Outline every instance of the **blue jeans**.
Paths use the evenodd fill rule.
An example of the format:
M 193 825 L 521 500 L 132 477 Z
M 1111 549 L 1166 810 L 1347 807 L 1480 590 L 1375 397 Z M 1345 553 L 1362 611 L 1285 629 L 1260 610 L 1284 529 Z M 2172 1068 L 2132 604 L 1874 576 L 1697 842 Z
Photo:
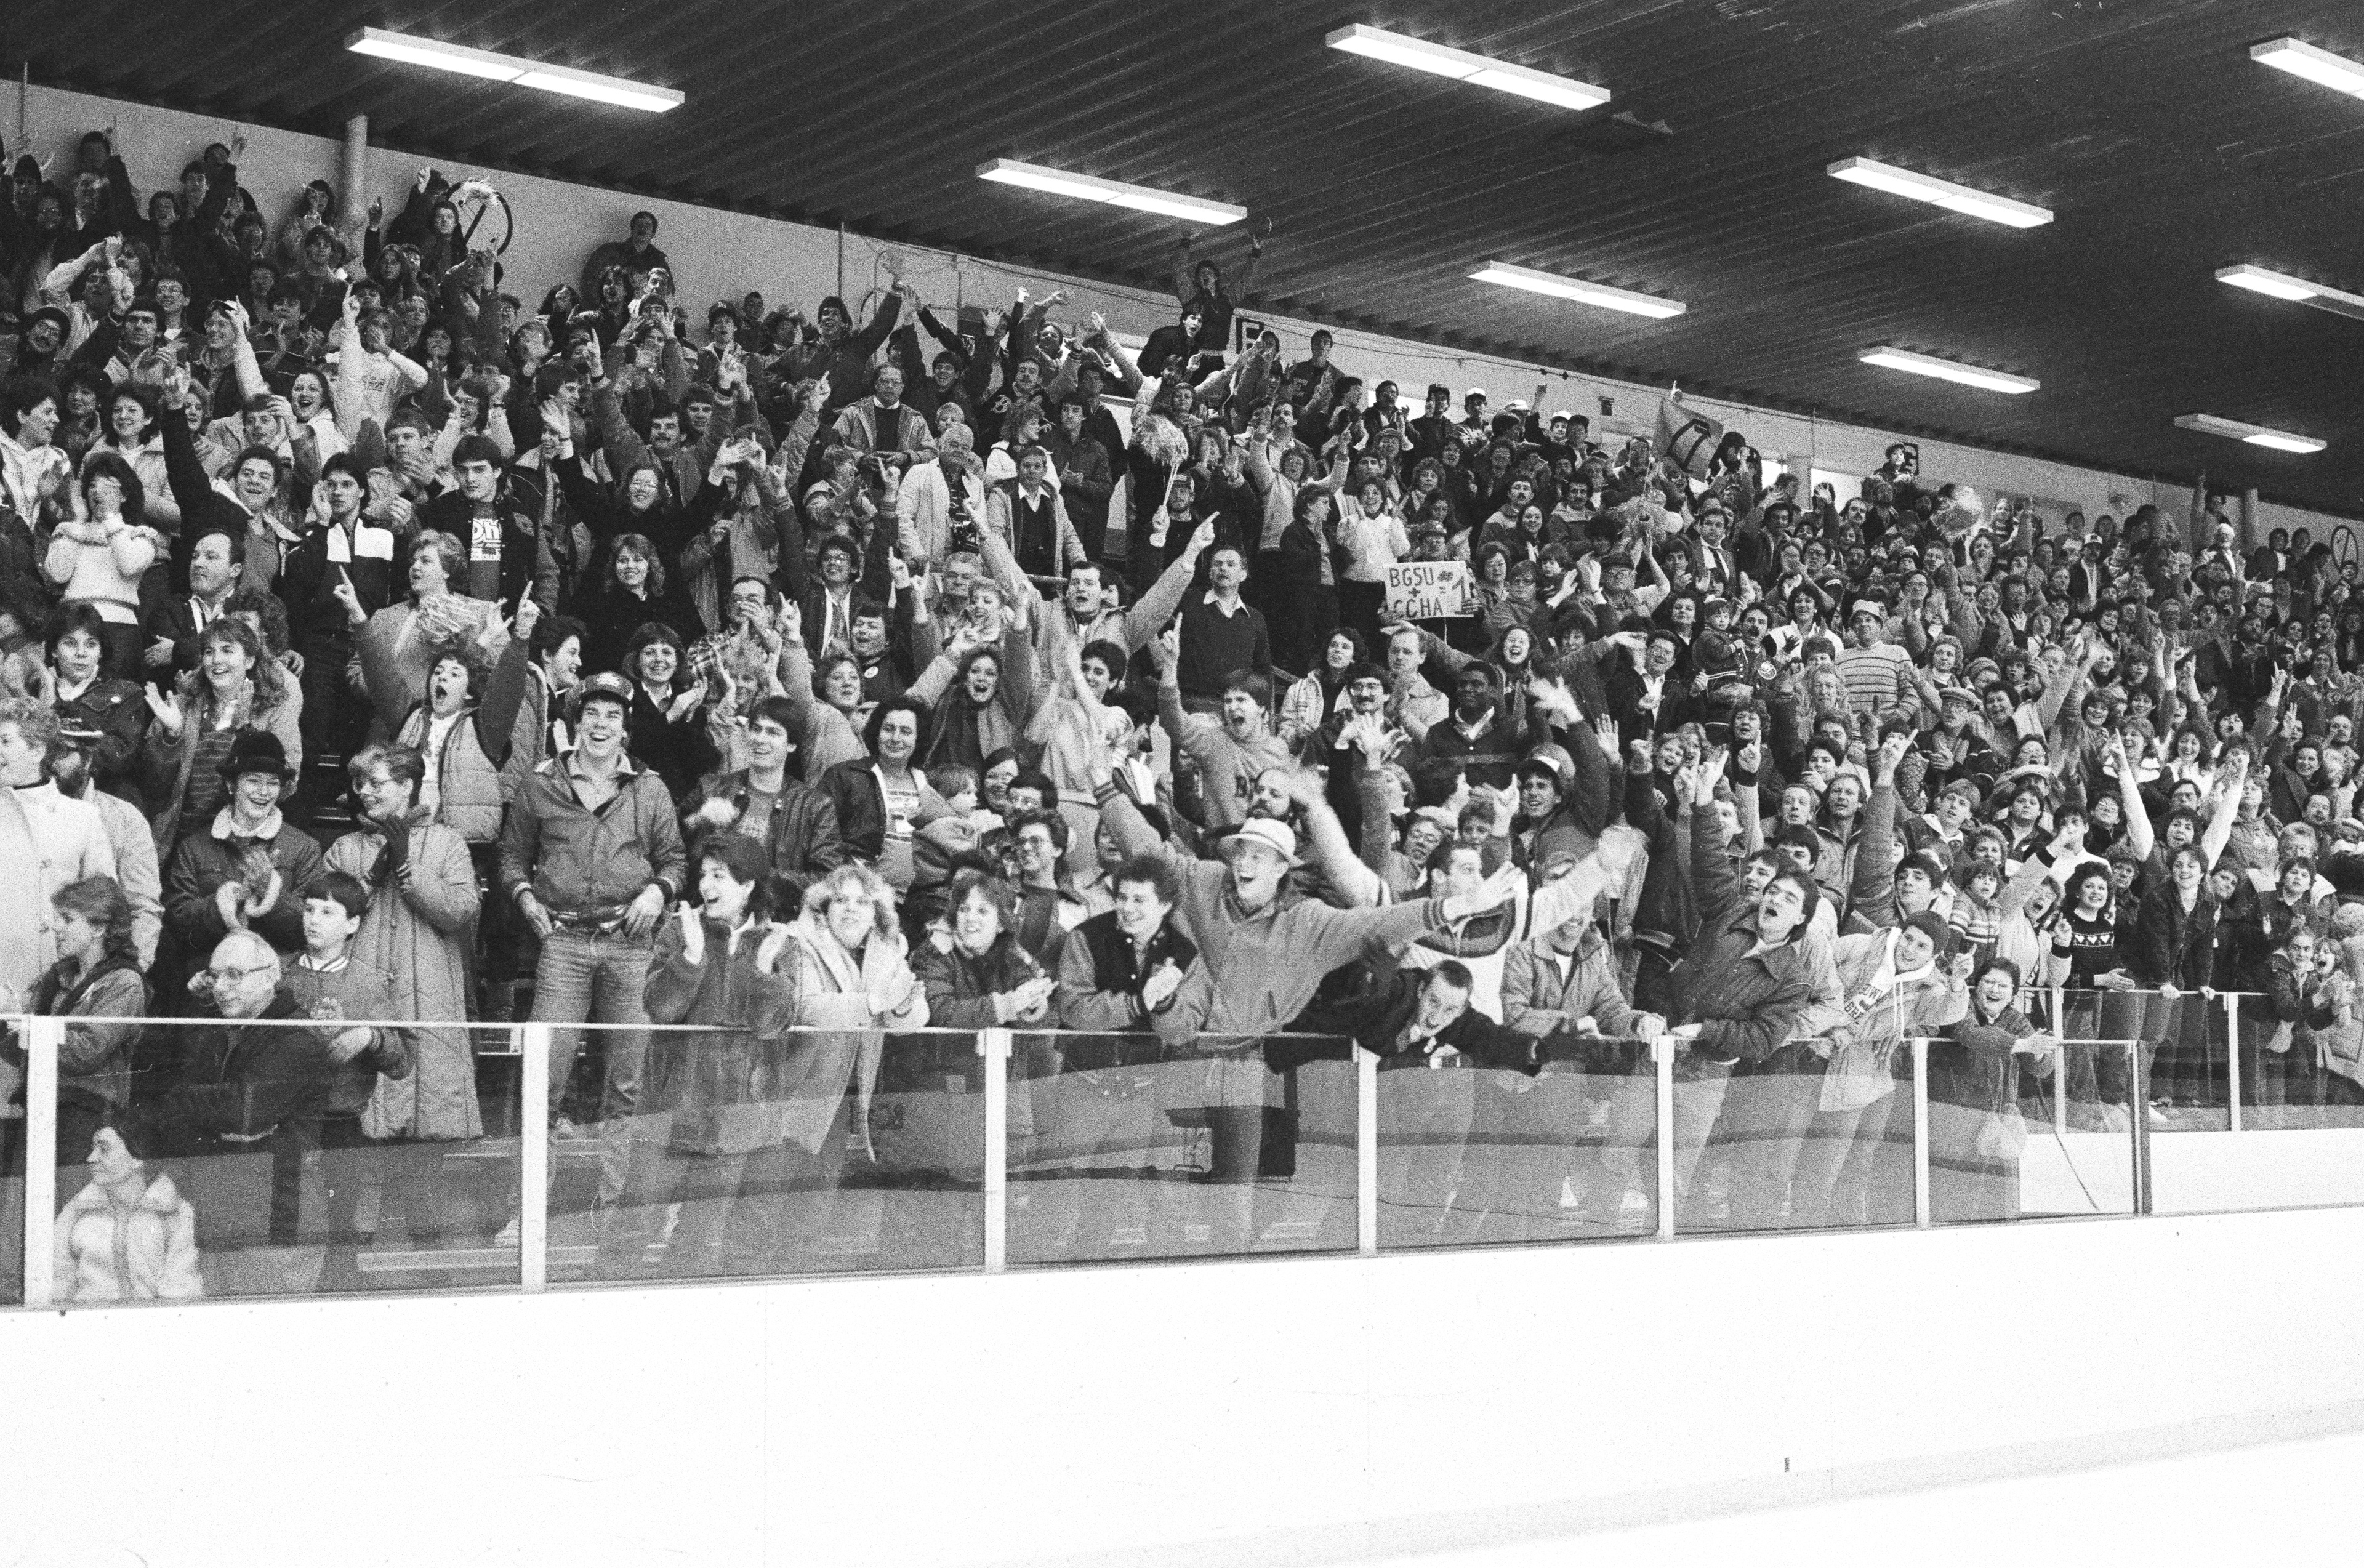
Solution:
M 653 944 L 622 934 L 572 930 L 561 926 L 543 941 L 537 973 L 534 1022 L 559 1025 L 590 1023 L 646 1026 L 644 990 Z M 600 1118 L 602 1124 L 600 1203 L 611 1203 L 621 1194 L 630 1160 L 631 1118 L 636 1106 L 647 1042 L 644 1028 L 604 1030 L 605 1080 Z M 560 1108 L 582 1040 L 580 1029 L 559 1027 L 552 1030 L 548 1114 L 554 1116 Z

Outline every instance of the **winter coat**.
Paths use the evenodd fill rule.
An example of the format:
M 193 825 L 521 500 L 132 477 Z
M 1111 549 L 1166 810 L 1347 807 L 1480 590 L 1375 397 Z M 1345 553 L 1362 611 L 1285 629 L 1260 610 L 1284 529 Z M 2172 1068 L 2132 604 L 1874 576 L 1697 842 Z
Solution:
M 850 954 L 827 926 L 825 914 L 808 911 L 796 922 L 783 966 L 794 960 L 795 1025 L 780 1075 L 784 1136 L 808 1152 L 818 1151 L 849 1085 L 856 1089 L 855 1129 L 870 1153 L 869 1108 L 884 1050 L 880 1031 L 903 1032 L 925 1028 L 929 1020 L 926 995 L 905 959 L 905 944 L 890 910 L 883 910 L 860 955 Z
M 669 1118 L 669 1126 L 652 1125 L 677 1154 L 742 1154 L 775 1145 L 786 1135 L 790 1106 L 787 1066 L 798 1041 L 786 1033 L 797 1007 L 793 953 L 785 947 L 771 975 L 758 971 L 756 957 L 774 927 L 751 925 L 741 931 L 734 951 L 730 929 L 719 921 L 701 917 L 705 951 L 696 962 L 687 956 L 680 918 L 669 916 L 657 930 L 644 990 L 645 1006 L 652 1024 L 711 1027 L 711 1033 L 652 1032 L 641 1083 L 641 1114 Z
M 240 845 L 261 841 L 281 880 L 281 894 L 271 910 L 252 918 L 250 929 L 284 955 L 303 951 L 301 889 L 325 866 L 319 846 L 310 835 L 286 823 L 275 808 L 252 841 L 234 839 L 232 812 L 225 806 L 206 828 L 190 832 L 172 854 L 165 875 L 165 922 L 185 958 L 201 964 L 228 933 L 216 901 L 222 884 L 241 876 Z
M 119 1210 L 105 1190 L 93 1182 L 69 1200 L 56 1217 L 51 1300 L 59 1304 L 197 1298 L 203 1295 L 193 1208 L 179 1195 L 170 1175 L 158 1171 L 133 1207 Z
M 2014 1006 L 2006 1006 L 1992 1020 L 1983 1021 L 1970 1011 L 1946 1030 L 1944 1040 L 1932 1042 L 1928 1051 L 1928 1096 L 1933 1104 L 1955 1105 L 1997 1116 L 2017 1104 L 2020 1058 L 2013 1048 L 2017 1040 L 2035 1032 L 2033 1024 Z M 2029 1058 L 2043 1064 L 2036 1071 L 2048 1071 L 2048 1059 Z
M 2128 940 L 2122 938 L 2121 955 L 2129 974 L 2145 989 L 2171 984 L 2180 990 L 2195 990 L 2209 982 L 2209 967 L 2217 911 L 2216 900 L 2203 883 L 2191 909 L 2185 910 L 2172 883 L 2162 881 L 2143 897 Z
M 101 737 L 92 749 L 89 770 L 97 787 L 126 799 L 137 800 L 134 769 L 151 717 L 141 686 L 130 681 L 97 676 L 74 698 L 58 701 L 55 706 L 61 727 L 95 729 Z
M 1618 976 L 1617 957 L 1597 925 L 1587 926 L 1572 955 L 1567 975 L 1563 979 L 1549 932 L 1541 933 L 1508 950 L 1501 984 L 1504 1025 L 1518 1033 L 1539 1037 L 1553 1035 L 1585 1017 L 1592 1018 L 1601 1036 L 1613 1039 L 1632 1036 L 1640 1017 L 1628 1003 Z
M 182 675 L 175 691 L 184 718 L 179 737 L 171 736 L 161 724 L 150 724 L 141 751 L 141 775 L 152 817 L 159 858 L 169 860 L 186 826 L 193 830 L 227 800 L 228 787 L 213 770 L 240 728 L 265 729 L 280 739 L 291 774 L 300 776 L 303 757 L 301 690 L 278 666 L 267 664 L 255 672 L 249 684 L 250 695 L 232 708 L 226 727 L 217 726 L 221 702 L 200 671 Z M 203 771 L 197 766 L 201 753 L 209 758 Z
M 116 874 L 116 857 L 96 806 L 61 795 L 52 783 L 0 791 L 0 928 L 10 939 L 0 944 L 0 977 L 19 997 L 30 995 L 39 977 L 57 961 L 53 893 L 84 876 Z
M 1850 1041 L 1834 1046 L 1822 1087 L 1823 1110 L 1857 1109 L 1887 1096 L 1896 1086 L 1890 1065 L 1900 1044 L 1908 1038 L 1926 1036 L 1957 1021 L 1968 1008 L 1968 993 L 1935 965 L 1919 977 L 1896 983 L 1874 997 L 1868 989 L 1899 937 L 1901 929 L 1889 929 L 1868 934 L 1840 937 L 1834 945 L 1834 957 L 1848 1007 Z
M 512 638 L 488 682 L 482 700 L 463 710 L 463 717 L 445 731 L 438 754 L 430 760 L 437 786 L 434 819 L 456 830 L 471 846 L 497 842 L 506 804 L 515 792 L 518 779 L 506 769 L 529 676 L 524 644 Z M 430 724 L 430 710 L 423 704 L 413 707 L 394 730 L 396 740 L 424 751 Z
M 385 972 L 393 982 L 398 1018 L 462 1024 L 469 1018 L 469 951 L 480 900 L 468 846 L 457 833 L 414 807 L 408 821 L 407 862 L 411 869 L 408 885 L 373 873 L 387 843 L 385 833 L 373 825 L 342 836 L 331 846 L 326 862 L 373 887 L 372 902 L 351 947 L 353 959 Z M 407 1030 L 414 1055 L 413 1070 L 406 1081 L 381 1077 L 377 1089 L 380 1125 L 419 1140 L 466 1140 L 484 1136 L 470 1037 L 465 1028 Z
M 79 1019 L 138 1018 L 148 1014 L 148 988 L 133 951 L 116 949 L 106 953 L 86 973 L 79 970 L 69 979 L 55 963 L 44 973 L 28 1000 L 32 1013 Z M 69 1023 L 59 1056 L 59 1092 L 61 1096 L 120 1106 L 129 1104 L 131 1056 L 143 1030 L 139 1024 Z
M 1042 965 L 1020 945 L 1013 931 L 1003 930 L 984 954 L 973 954 L 941 929 L 918 950 L 911 967 L 926 993 L 930 1023 L 944 1029 L 979 1029 L 1004 1026 L 1005 1020 L 998 1016 L 994 997 L 1045 973 Z M 1050 1028 L 1053 1020 L 1048 1017 L 1035 1027 Z
M 786 777 L 770 817 L 764 843 L 775 873 L 805 884 L 846 862 L 846 851 L 840 835 L 834 805 L 826 790 Z M 713 832 L 732 831 L 745 814 L 750 799 L 749 773 L 744 770 L 706 776 L 681 802 L 686 844 Z M 730 828 L 714 828 L 700 820 L 700 810 L 714 800 L 728 803 L 732 814 Z

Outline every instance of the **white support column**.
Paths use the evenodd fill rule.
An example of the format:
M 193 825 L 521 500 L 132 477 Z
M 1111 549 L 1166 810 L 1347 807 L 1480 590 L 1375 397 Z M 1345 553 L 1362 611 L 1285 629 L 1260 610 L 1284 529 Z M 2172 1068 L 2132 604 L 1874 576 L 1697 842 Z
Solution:
M 2068 1129 L 2068 1050 L 2065 1046 L 2055 1053 L 2053 1093 L 2055 1130 L 2056 1136 L 2064 1137 Z M 2068 1039 L 2065 1006 L 2065 988 L 2055 986 L 2051 992 L 2051 1011 L 2052 1031 L 2056 1038 Z
M 1676 1189 L 1674 1134 L 1675 1059 L 1678 1043 L 1671 1036 L 1661 1036 L 1651 1043 L 1656 1090 L 1656 1235 L 1664 1240 L 1676 1234 L 1676 1215 L 1680 1202 Z
M 983 1168 L 984 1235 L 983 1239 L 984 1268 L 987 1273 L 1001 1273 L 1007 1266 L 1008 1225 L 1009 1082 L 1013 1046 L 1012 1032 L 1002 1028 L 977 1031 L 976 1051 L 985 1061 L 985 1115 Z
M 1912 1040 L 1914 1151 L 1914 1224 L 1921 1229 L 1930 1227 L 1932 1219 L 1930 1124 L 1928 1093 L 1927 1039 Z
M 368 150 L 368 116 L 355 114 L 347 119 L 340 162 L 342 210 L 347 213 L 365 213 L 369 205 L 366 197 Z
M 519 1118 L 520 1158 L 519 1190 L 519 1289 L 524 1292 L 539 1292 L 546 1288 L 548 1263 L 548 1207 L 550 1182 L 549 1099 L 552 1026 L 528 1023 L 515 1026 L 520 1057 Z
M 2239 1016 L 2240 994 L 2233 992 L 2219 993 L 2225 1009 L 2228 1063 L 2228 1129 L 2236 1133 L 2245 1130 L 2242 1099 L 2242 1068 Z
M 1374 1053 L 1358 1046 L 1354 1049 L 1356 1080 L 1356 1223 L 1358 1251 L 1364 1255 L 1376 1255 L 1378 1246 L 1377 1059 Z
M 28 1048 L 25 1205 L 22 1231 L 24 1244 L 22 1300 L 28 1307 L 48 1307 L 52 1300 L 54 1231 L 56 1216 L 57 1102 L 60 1052 L 64 1040 L 64 1019 L 59 1017 L 37 1017 L 28 1019 L 21 1032 Z

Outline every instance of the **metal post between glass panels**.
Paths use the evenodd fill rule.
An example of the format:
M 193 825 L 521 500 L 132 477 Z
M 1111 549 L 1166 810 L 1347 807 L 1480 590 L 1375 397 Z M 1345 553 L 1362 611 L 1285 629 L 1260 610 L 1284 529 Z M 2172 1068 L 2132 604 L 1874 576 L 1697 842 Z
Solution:
M 2226 1026 L 2228 1130 L 2238 1133 L 2245 1129 L 2242 1104 L 2242 1071 L 2239 1018 L 2239 993 L 2219 993 L 2225 1007 Z
M 1928 1040 L 1918 1037 L 1911 1041 L 1912 1067 L 1913 1155 L 1913 1199 L 1914 1223 L 1917 1228 L 1928 1228 L 1932 1225 L 1933 1210 L 1931 1175 Z
M 22 1301 L 28 1307 L 47 1307 L 51 1301 L 56 1199 L 58 1064 L 65 1029 L 62 1017 L 35 1017 L 22 1021 L 20 1036 L 27 1043 L 26 1176 L 24 1189 Z
M 1377 1056 L 1358 1046 L 1352 1051 L 1356 1071 L 1356 1229 L 1358 1251 L 1363 1255 L 1376 1255 L 1378 1250 L 1378 1171 Z
M 1679 1205 L 1676 1189 L 1674 1066 L 1678 1041 L 1663 1035 L 1650 1043 L 1656 1085 L 1656 1235 L 1664 1240 L 1676 1234 L 1676 1212 Z
M 2056 1137 L 2065 1137 L 2068 1129 L 2068 1056 L 2065 1048 L 2053 1053 L 2055 1062 L 2052 1097 Z M 2067 1033 L 2066 988 L 2057 986 L 2051 989 L 2050 1016 L 2053 1034 L 2064 1039 Z
M 1002 1273 L 1007 1263 L 1008 1244 L 1009 1077 L 1013 1051 L 1013 1032 L 1001 1028 L 977 1031 L 976 1049 L 986 1063 L 984 1075 L 983 1267 L 986 1273 Z
M 2154 1212 L 2151 1189 L 2149 1107 L 2151 1088 L 2149 1068 L 2139 1040 L 2123 1042 L 2128 1053 L 2129 1117 L 2133 1132 L 2132 1149 L 2135 1214 L 2147 1216 Z
M 526 1293 L 546 1289 L 548 1263 L 548 1205 L 550 1184 L 549 1089 L 552 1027 L 548 1024 L 528 1023 L 515 1026 L 520 1059 L 519 1116 L 519 1289 Z

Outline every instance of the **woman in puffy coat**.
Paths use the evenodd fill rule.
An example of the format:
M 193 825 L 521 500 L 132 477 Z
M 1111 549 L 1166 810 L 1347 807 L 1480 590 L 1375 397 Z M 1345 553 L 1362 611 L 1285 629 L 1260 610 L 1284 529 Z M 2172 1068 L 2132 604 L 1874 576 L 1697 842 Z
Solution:
M 784 1132 L 783 1070 L 793 1041 L 785 1033 L 797 1007 L 792 966 L 783 962 L 791 933 L 770 919 L 769 858 L 763 844 L 744 835 L 722 832 L 704 840 L 696 858 L 699 906 L 684 904 L 658 929 L 643 995 L 650 1018 L 657 1026 L 705 1026 L 697 1032 L 652 1031 L 641 1079 L 639 1128 L 623 1191 L 600 1234 L 596 1273 L 602 1278 L 655 1275 L 680 1277 L 761 1272 L 770 1262 L 770 1228 L 757 1189 L 745 1179 L 753 1155 L 779 1147 Z M 663 1229 L 667 1206 L 680 1207 L 659 1264 L 650 1266 L 647 1246 Z
M 779 1076 L 783 1138 L 751 1158 L 744 1180 L 750 1191 L 779 1195 L 770 1201 L 771 1245 L 764 1273 L 808 1273 L 818 1266 L 812 1252 L 835 1207 L 849 1129 L 857 1129 L 864 1153 L 875 1159 L 869 1116 L 885 1048 L 882 1033 L 917 1030 L 928 1024 L 927 997 L 908 963 L 892 889 L 869 867 L 848 863 L 809 887 L 782 960 L 792 974 L 797 1030 L 788 1042 Z
M 55 1222 L 52 1301 L 61 1304 L 196 1298 L 203 1294 L 193 1209 L 179 1195 L 171 1177 L 151 1162 L 158 1151 L 153 1135 L 131 1113 L 120 1111 L 95 1134 L 86 1151 L 91 1182 L 63 1206 Z
M 1819 1098 L 1792 1179 L 1790 1223 L 1797 1229 L 1911 1221 L 1910 1097 L 1898 1095 L 1895 1064 L 1904 1040 L 1930 1035 L 1963 1018 L 1968 1003 L 1963 984 L 1970 969 L 1969 955 L 1954 953 L 1955 937 L 1943 917 L 1924 909 L 1890 929 L 1837 939 L 1833 950 L 1849 1019 L 1830 1031 L 1830 1064 L 1818 1084 Z M 1909 1129 L 1896 1162 L 1885 1159 L 1898 1120 Z
M 468 940 L 478 910 L 479 894 L 467 844 L 418 801 L 426 764 L 417 751 L 399 745 L 369 745 L 347 764 L 362 824 L 329 846 L 327 864 L 361 881 L 373 895 L 351 951 L 352 958 L 390 976 L 398 1017 L 453 1025 L 409 1031 L 415 1064 L 407 1079 L 380 1077 L 362 1120 L 365 1134 L 403 1146 L 390 1162 L 415 1245 L 437 1246 L 443 1229 L 445 1144 L 484 1136 L 469 1031 Z

